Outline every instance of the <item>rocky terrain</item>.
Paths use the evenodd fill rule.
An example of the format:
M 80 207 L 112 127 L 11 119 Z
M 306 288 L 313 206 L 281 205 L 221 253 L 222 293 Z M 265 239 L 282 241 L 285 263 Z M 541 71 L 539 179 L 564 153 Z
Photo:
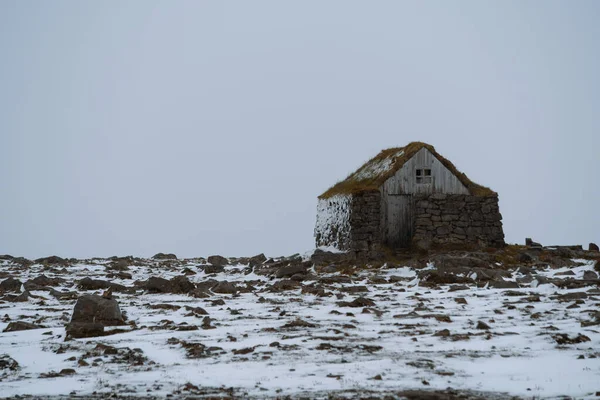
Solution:
M 576 246 L 544 247 L 530 241 L 527 246 L 509 246 L 501 250 L 432 252 L 420 254 L 388 254 L 386 261 L 358 262 L 345 254 L 317 250 L 304 256 L 233 258 L 217 257 L 181 259 L 172 254 L 157 254 L 153 258 L 117 257 L 81 260 L 50 257 L 33 261 L 9 256 L 0 257 L 0 396 L 11 398 L 345 398 L 402 399 L 594 398 L 600 395 L 600 254 L 593 246 L 589 252 Z

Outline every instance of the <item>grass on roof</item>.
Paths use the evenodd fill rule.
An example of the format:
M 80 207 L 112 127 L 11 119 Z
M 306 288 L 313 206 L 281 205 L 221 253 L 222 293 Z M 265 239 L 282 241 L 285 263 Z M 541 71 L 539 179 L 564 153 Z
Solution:
M 335 195 L 354 194 L 378 189 L 385 181 L 391 177 L 416 153 L 424 147 L 428 149 L 446 168 L 452 172 L 469 191 L 471 195 L 480 196 L 491 196 L 497 194 L 489 188 L 477 184 L 470 180 L 465 174 L 461 172 L 448 160 L 435 151 L 434 147 L 428 144 L 421 142 L 412 142 L 407 145 L 408 146 L 386 149 L 381 152 L 343 180 L 337 183 L 319 196 L 319 200 L 329 198 Z M 391 157 L 391 165 L 389 169 L 373 176 L 365 178 L 360 178 L 360 173 L 371 166 L 382 162 Z M 403 151 L 399 156 L 393 156 L 399 153 Z

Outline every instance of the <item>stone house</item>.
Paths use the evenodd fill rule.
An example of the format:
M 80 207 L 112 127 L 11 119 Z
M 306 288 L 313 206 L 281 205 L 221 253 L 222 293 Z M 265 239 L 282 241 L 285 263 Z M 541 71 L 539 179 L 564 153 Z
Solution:
M 412 142 L 406 146 L 384 150 L 357 170 L 319 196 L 315 232 L 316 246 L 332 246 L 341 250 L 353 252 L 360 257 L 377 257 L 385 246 L 392 249 L 416 247 L 422 249 L 452 247 L 501 247 L 505 245 L 497 193 L 472 181 L 449 161 L 436 152 L 433 146 L 419 142 Z

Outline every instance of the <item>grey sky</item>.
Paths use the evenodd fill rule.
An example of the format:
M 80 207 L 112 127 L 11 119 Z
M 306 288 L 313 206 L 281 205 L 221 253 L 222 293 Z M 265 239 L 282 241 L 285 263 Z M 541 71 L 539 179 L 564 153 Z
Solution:
M 521 243 L 527 235 L 549 245 L 600 242 L 599 180 L 600 162 L 600 2 L 594 1 L 325 1 L 172 1 L 45 2 L 2 0 L 0 12 L 0 253 L 37 257 L 53 254 L 78 257 L 175 252 L 179 256 L 289 254 L 312 248 L 317 195 L 384 148 L 419 140 L 429 143 L 475 181 L 498 191 L 507 241 Z

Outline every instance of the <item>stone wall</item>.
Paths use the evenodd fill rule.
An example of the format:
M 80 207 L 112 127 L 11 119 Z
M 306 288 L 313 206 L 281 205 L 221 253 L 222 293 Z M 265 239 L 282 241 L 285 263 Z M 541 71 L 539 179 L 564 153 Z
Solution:
M 352 196 L 348 195 L 337 195 L 326 199 L 319 199 L 317 207 L 317 217 L 315 229 L 316 247 L 330 246 L 340 250 L 350 250 L 350 216 L 351 212 Z
M 498 204 L 498 196 L 480 196 L 464 195 L 435 194 L 428 196 L 422 196 L 415 198 L 415 234 L 412 241 L 413 245 L 418 248 L 441 247 L 448 245 L 474 245 L 478 247 L 501 247 L 505 245 L 500 212 Z
M 377 258 L 380 256 L 382 236 L 380 227 L 381 221 L 381 193 L 377 190 L 353 195 L 351 203 L 350 224 L 350 249 L 355 252 L 358 258 Z

